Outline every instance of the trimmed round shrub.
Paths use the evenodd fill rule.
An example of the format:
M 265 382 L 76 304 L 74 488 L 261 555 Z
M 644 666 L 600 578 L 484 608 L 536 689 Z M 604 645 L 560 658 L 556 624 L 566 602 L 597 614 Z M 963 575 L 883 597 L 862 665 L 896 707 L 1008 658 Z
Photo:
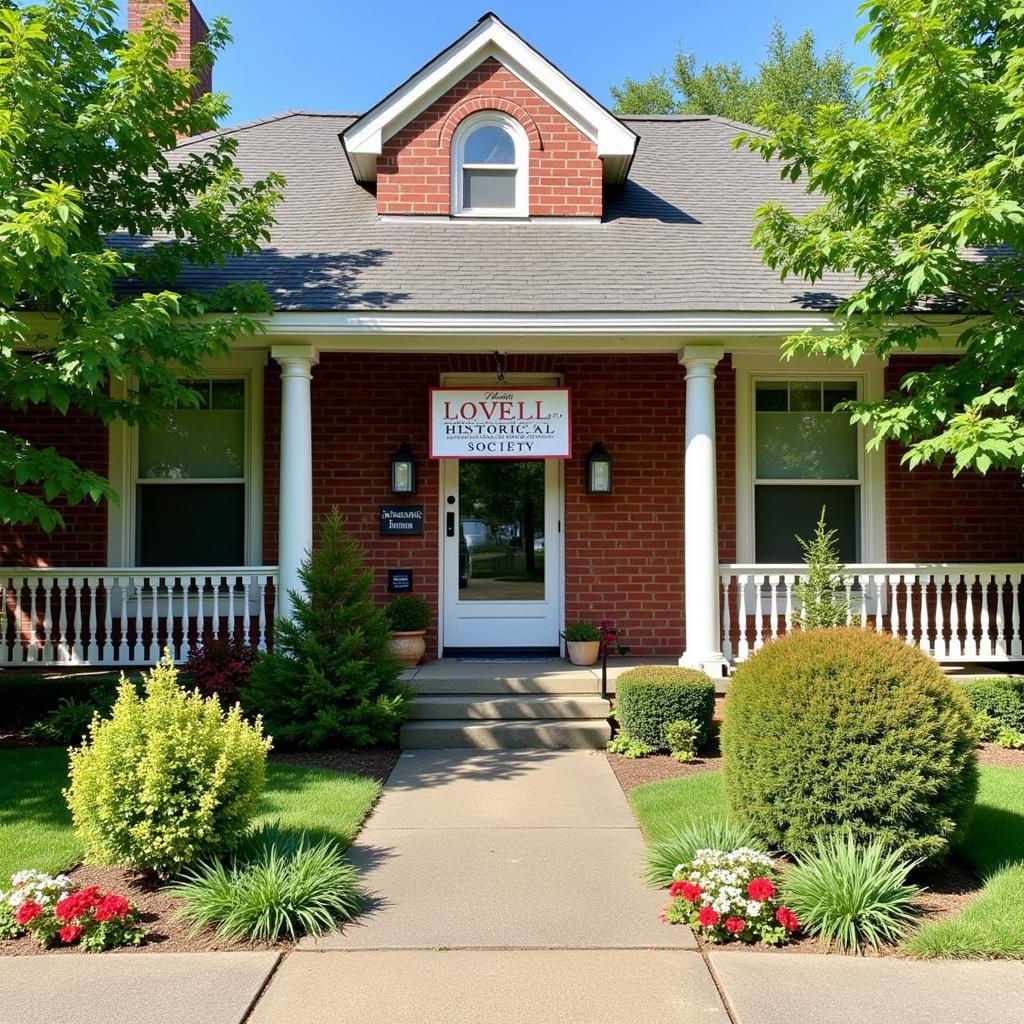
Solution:
M 1011 729 L 1024 730 L 1024 681 L 1014 679 L 998 678 L 999 679 L 968 681 L 960 684 L 973 710 L 978 713 L 988 715 L 1000 726 Z
M 642 666 L 627 671 L 619 676 L 616 683 L 616 699 L 617 717 L 623 731 L 632 739 L 659 750 L 668 748 L 666 728 L 678 720 L 693 720 L 699 729 L 695 744 L 699 747 L 707 741 L 715 705 L 715 684 L 706 674 L 698 670 L 672 666 Z
M 799 854 L 848 829 L 858 843 L 876 839 L 910 858 L 935 859 L 944 856 L 968 824 L 978 784 L 971 709 L 964 697 L 925 653 L 891 637 L 853 628 L 801 631 L 768 644 L 738 668 L 730 684 L 721 734 L 726 798 L 730 813 L 737 822 L 749 823 L 759 839 L 773 849 Z
M 250 726 L 237 706 L 225 713 L 217 699 L 184 692 L 177 684 L 177 671 L 167 657 L 145 678 L 142 698 L 131 684 L 122 682 L 109 720 L 94 720 L 83 746 L 71 752 L 70 784 L 65 793 L 77 835 L 90 861 L 154 871 L 165 878 L 197 860 L 235 848 L 248 827 L 263 789 L 269 738 L 264 738 L 260 719 Z

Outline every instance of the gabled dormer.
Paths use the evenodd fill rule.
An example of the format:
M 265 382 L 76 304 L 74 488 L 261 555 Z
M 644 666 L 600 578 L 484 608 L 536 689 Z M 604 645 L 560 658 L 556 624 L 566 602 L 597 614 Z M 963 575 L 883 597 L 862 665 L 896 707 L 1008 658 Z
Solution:
M 355 179 L 376 190 L 379 215 L 425 215 L 478 218 L 601 217 L 604 184 L 621 184 L 628 172 L 639 137 L 496 17 L 489 12 L 469 31 L 346 129 L 341 136 Z

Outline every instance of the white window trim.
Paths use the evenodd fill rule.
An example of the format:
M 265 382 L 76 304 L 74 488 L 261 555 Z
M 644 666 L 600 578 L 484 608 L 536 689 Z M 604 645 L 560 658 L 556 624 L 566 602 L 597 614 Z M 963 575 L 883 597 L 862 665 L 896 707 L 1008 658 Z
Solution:
M 245 430 L 246 446 L 244 479 L 246 490 L 244 552 L 246 565 L 262 566 L 263 533 L 263 386 L 267 352 L 263 350 L 243 350 L 232 353 L 229 357 L 210 361 L 204 367 L 205 375 L 212 380 L 243 380 L 245 387 Z M 120 498 L 119 504 L 109 506 L 108 523 L 108 565 L 112 567 L 135 567 L 136 486 L 138 479 L 138 428 L 118 420 L 109 429 L 109 482 Z
M 810 358 L 783 361 L 776 353 L 763 355 L 737 354 L 731 357 L 736 374 L 736 492 L 737 562 L 752 564 L 755 560 L 754 501 L 755 449 L 754 385 L 757 380 L 821 380 L 856 381 L 860 398 L 870 401 L 884 398 L 884 365 L 878 360 L 862 360 L 856 367 Z M 885 448 L 868 451 L 864 447 L 870 435 L 864 426 L 858 426 L 861 494 L 861 562 L 880 563 L 886 561 L 885 508 Z
M 453 217 L 466 218 L 523 218 L 529 216 L 529 145 L 525 131 L 518 121 L 505 113 L 494 110 L 484 110 L 468 116 L 459 124 L 453 135 L 451 145 L 450 208 Z M 511 134 L 515 149 L 515 205 L 511 208 L 480 208 L 464 209 L 464 151 L 465 143 L 470 134 L 478 128 L 489 125 L 499 127 Z M 477 167 L 492 170 L 512 170 L 512 165 L 483 165 L 469 164 L 470 169 Z

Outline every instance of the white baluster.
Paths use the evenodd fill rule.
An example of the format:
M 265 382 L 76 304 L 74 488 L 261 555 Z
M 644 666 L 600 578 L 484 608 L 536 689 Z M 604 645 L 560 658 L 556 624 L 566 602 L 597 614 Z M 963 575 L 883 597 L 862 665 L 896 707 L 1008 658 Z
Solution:
M 238 583 L 238 576 L 232 576 L 229 578 L 228 599 L 228 607 L 227 640 L 233 641 L 236 634 L 235 591 Z
M 852 589 L 853 581 L 853 576 L 847 576 L 844 583 L 843 588 L 845 596 L 846 620 L 846 625 L 851 625 L 853 613 L 852 607 L 853 603 L 853 593 Z
M 964 572 L 964 581 L 966 594 L 965 613 L 964 657 L 975 658 L 978 653 L 978 645 L 975 633 L 974 587 L 978 575 Z
M 73 649 L 75 662 L 81 662 L 85 657 L 85 648 L 83 634 L 83 611 L 82 607 L 83 597 L 83 592 L 85 577 L 74 577 L 75 594 L 74 615 L 74 642 Z
M 174 640 L 174 624 L 173 607 L 174 593 L 177 576 L 161 577 L 161 585 L 166 591 L 167 600 L 165 614 L 165 620 L 166 636 L 164 646 L 176 660 Z
M 24 637 L 25 629 L 22 600 L 24 586 L 26 582 L 24 577 L 13 578 L 15 599 L 13 630 L 12 641 L 12 661 L 16 663 L 23 663 L 26 659 Z
M 775 639 L 779 636 L 778 617 L 779 613 L 778 604 L 778 589 L 781 582 L 781 576 L 776 575 L 767 577 L 771 588 L 769 634 L 769 639 Z
M 950 653 L 951 657 L 964 658 L 964 643 L 961 633 L 960 604 L 959 600 L 960 594 L 961 574 L 955 573 L 950 576 Z
M 1013 572 L 1010 576 L 1011 604 L 1011 634 L 1010 653 L 1012 658 L 1017 659 L 1022 658 L 1022 652 L 1020 612 L 1020 592 L 1022 580 L 1022 574 Z
M 722 609 L 721 621 L 722 635 L 722 653 L 727 662 L 732 662 L 731 617 L 730 600 L 731 576 L 721 577 Z
M 939 661 L 948 658 L 949 652 L 949 645 L 946 634 L 945 617 L 943 604 L 947 574 L 941 574 L 934 577 L 936 601 L 935 606 L 935 640 L 934 655 Z
M 212 614 L 213 618 L 212 637 L 214 641 L 219 640 L 220 632 L 220 622 L 219 599 L 220 591 L 225 578 L 224 576 L 210 576 L 213 592 L 213 609 Z
M 862 629 L 867 629 L 867 613 L 869 584 L 869 577 L 858 574 L 856 578 L 860 589 L 859 598 L 860 605 L 859 616 L 859 624 Z
M 130 662 L 130 650 L 128 641 L 130 616 L 129 615 L 128 604 L 130 592 L 130 579 L 126 577 L 117 577 L 113 580 L 119 596 L 119 642 L 117 650 L 117 661 L 122 664 Z
M 755 628 L 754 633 L 754 650 L 757 651 L 763 647 L 764 641 L 764 629 L 762 609 L 762 591 L 763 581 L 767 579 L 767 576 L 754 575 L 754 611 L 755 615 L 754 624 Z
M 38 579 L 30 576 L 27 580 L 29 591 L 29 624 L 28 645 L 26 655 L 29 661 L 34 663 L 39 661 L 39 643 L 36 605 L 38 586 Z
M 67 663 L 70 659 L 69 655 L 67 630 L 68 626 L 67 617 L 67 602 L 68 585 L 71 580 L 67 577 L 57 577 L 56 583 L 58 598 L 58 608 L 56 646 L 57 662 Z
M 84 581 L 88 588 L 89 592 L 88 617 L 88 638 L 86 658 L 91 663 L 95 663 L 99 659 L 97 614 L 97 606 L 99 583 L 99 577 L 85 577 Z
M 906 635 L 905 639 L 908 644 L 915 645 L 916 618 L 914 611 L 914 587 L 915 577 L 911 575 L 900 576 L 900 578 L 904 585 L 905 598 L 904 615 Z
M 929 633 L 930 629 L 928 606 L 928 592 L 932 578 L 930 575 L 924 574 L 919 577 L 920 605 L 920 633 L 919 648 L 926 653 L 931 651 L 931 646 Z
M 52 610 L 52 596 L 54 581 L 43 578 L 40 583 L 42 589 L 43 613 L 43 619 L 41 643 L 42 658 L 43 664 L 54 664 L 54 648 L 52 640 L 53 619 Z
M 884 624 L 884 609 L 888 601 L 887 577 L 877 574 L 873 578 L 876 603 L 875 612 L 875 629 L 876 633 L 882 633 Z
M 148 661 L 153 664 L 161 657 L 162 651 L 159 640 L 158 586 L 159 588 L 160 578 L 155 576 L 148 576 L 148 581 L 151 604 L 150 616 L 151 626 L 151 632 Z
M 98 581 L 102 584 L 104 601 L 104 641 L 102 649 L 103 662 L 108 664 L 113 661 L 114 651 L 112 639 L 112 599 L 113 595 L 112 578 L 108 577 L 103 577 Z
M 990 584 L 994 576 L 986 573 L 979 573 L 978 577 L 981 589 L 980 594 L 980 618 L 981 634 L 979 640 L 979 655 L 983 657 L 991 655 L 993 650 L 991 631 L 990 600 Z
M 182 600 L 181 633 L 181 651 L 180 658 L 183 662 L 188 659 L 191 649 L 190 630 L 189 596 L 192 584 L 196 581 L 196 577 L 181 576 Z
M 887 578 L 891 591 L 891 601 L 890 624 L 891 633 L 895 637 L 902 638 L 899 607 L 898 603 L 899 591 L 899 581 L 903 578 L 898 575 L 887 574 Z
M 751 578 L 745 574 L 737 576 L 739 601 L 738 610 L 739 629 L 738 644 L 738 660 L 742 661 L 749 656 L 749 647 L 747 629 L 747 590 Z
M 258 643 L 257 644 L 259 650 L 266 651 L 266 578 L 262 576 L 258 577 L 259 599 Z
M 1006 659 L 1008 647 L 1006 633 L 1005 608 L 1006 582 L 1008 577 L 1001 573 L 992 575 L 995 586 L 995 630 L 994 639 L 995 655 L 1001 659 Z
M 796 578 L 793 574 L 787 574 L 783 577 L 785 588 L 785 630 L 787 635 L 793 633 L 793 589 Z
M 143 607 L 144 577 L 131 577 L 130 582 L 130 592 L 134 595 L 135 607 L 135 637 L 132 652 L 132 660 L 137 663 L 141 663 L 145 660 L 144 645 L 144 626 Z

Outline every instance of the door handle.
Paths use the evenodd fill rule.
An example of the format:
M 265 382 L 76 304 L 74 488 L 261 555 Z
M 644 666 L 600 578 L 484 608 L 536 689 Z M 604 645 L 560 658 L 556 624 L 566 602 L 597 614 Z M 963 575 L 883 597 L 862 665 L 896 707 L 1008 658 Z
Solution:
M 446 536 L 450 538 L 455 536 L 455 512 L 448 512 L 446 515 Z

